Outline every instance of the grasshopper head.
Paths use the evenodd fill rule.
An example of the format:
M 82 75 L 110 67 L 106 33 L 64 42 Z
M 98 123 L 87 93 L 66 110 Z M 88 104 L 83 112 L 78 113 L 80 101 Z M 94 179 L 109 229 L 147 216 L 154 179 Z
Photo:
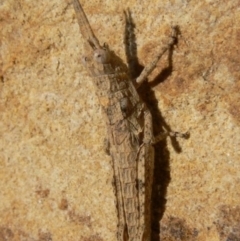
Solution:
M 100 64 L 105 64 L 109 63 L 110 59 L 110 52 L 108 47 L 106 43 L 103 43 L 105 44 L 101 47 L 97 48 L 94 49 L 93 53 L 93 57 L 94 61 Z

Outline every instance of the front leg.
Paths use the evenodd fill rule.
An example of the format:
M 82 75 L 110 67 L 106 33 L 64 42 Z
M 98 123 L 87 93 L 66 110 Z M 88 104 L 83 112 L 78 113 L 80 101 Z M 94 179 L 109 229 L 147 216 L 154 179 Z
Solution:
M 177 30 L 176 26 L 174 27 L 172 27 L 172 33 L 170 39 L 167 44 L 164 45 L 158 52 L 151 63 L 148 64 L 143 70 L 140 75 L 136 80 L 136 82 L 138 85 L 139 86 L 143 83 L 144 79 L 145 81 L 149 75 L 155 68 L 159 60 L 163 55 L 174 43 L 176 39 L 177 35 Z

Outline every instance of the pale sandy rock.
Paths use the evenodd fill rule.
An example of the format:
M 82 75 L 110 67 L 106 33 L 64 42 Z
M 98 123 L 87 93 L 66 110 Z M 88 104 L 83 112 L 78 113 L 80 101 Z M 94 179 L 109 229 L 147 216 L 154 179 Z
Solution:
M 29 1 L 1 0 L 0 5 L 0 62 L 0 143 L 0 240 L 48 240 L 111 241 L 115 240 L 117 219 L 111 182 L 112 178 L 111 159 L 104 151 L 105 124 L 97 100 L 94 87 L 80 61 L 82 54 L 82 41 L 75 15 L 70 1 Z M 154 89 L 146 94 L 154 114 L 154 124 L 156 131 L 160 130 L 160 121 L 164 121 L 171 129 L 183 132 L 190 130 L 191 137 L 187 140 L 167 141 L 156 145 L 156 156 L 153 214 L 154 241 L 158 240 L 211 241 L 240 240 L 240 92 L 240 53 L 239 49 L 240 35 L 239 23 L 240 21 L 239 0 L 223 1 L 172 0 L 138 1 L 82 0 L 82 5 L 97 36 L 102 43 L 107 42 L 115 52 L 125 61 L 124 46 L 124 30 L 125 24 L 123 11 L 129 8 L 134 22 L 139 61 L 143 65 L 149 62 L 170 31 L 170 25 L 178 25 L 180 32 L 177 45 L 170 56 L 165 55 L 149 79 Z

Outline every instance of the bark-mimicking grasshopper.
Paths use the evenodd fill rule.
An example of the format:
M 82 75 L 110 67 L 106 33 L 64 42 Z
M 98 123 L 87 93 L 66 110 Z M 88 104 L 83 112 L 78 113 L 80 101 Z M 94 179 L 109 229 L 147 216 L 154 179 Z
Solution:
M 151 63 L 145 67 L 139 77 L 135 80 L 131 80 L 128 73 L 116 59 L 116 57 L 110 50 L 106 44 L 101 45 L 92 30 L 85 14 L 78 0 L 73 0 L 73 4 L 84 41 L 85 51 L 85 55 L 83 59 L 84 64 L 93 78 L 97 95 L 105 117 L 107 126 L 109 152 L 112 158 L 114 177 L 114 182 L 117 205 L 118 219 L 118 226 L 117 237 L 118 241 L 150 241 L 151 237 L 151 195 L 154 160 L 154 149 L 152 145 L 169 135 L 172 136 L 186 136 L 173 132 L 165 132 L 155 137 L 153 136 L 152 123 L 152 117 L 150 112 L 143 101 L 141 100 L 137 91 L 137 87 L 143 82 L 156 66 L 157 62 L 161 57 L 174 43 L 176 35 L 176 31 L 173 27 L 173 32 L 167 44 L 161 48 Z

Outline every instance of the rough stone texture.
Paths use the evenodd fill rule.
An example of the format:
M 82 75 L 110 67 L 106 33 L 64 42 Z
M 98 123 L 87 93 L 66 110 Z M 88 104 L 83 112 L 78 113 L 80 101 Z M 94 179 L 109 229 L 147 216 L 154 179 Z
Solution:
M 112 173 L 110 158 L 105 154 L 103 146 L 105 134 L 105 126 L 92 83 L 81 63 L 82 42 L 74 12 L 69 0 L 58 1 L 0 0 L 0 38 L 1 42 L 0 101 L 0 240 L 47 240 L 114 241 L 117 221 L 111 183 Z M 161 119 L 174 130 L 184 132 L 190 129 L 191 137 L 187 140 L 168 140 L 156 146 L 156 165 L 153 204 L 153 240 L 220 241 L 240 240 L 240 57 L 239 43 L 240 39 L 240 0 L 212 0 L 165 0 L 143 1 L 123 0 L 119 1 L 107 0 L 81 0 L 94 31 L 102 43 L 106 41 L 125 62 L 123 38 L 125 25 L 123 11 L 129 7 L 136 26 L 135 30 L 140 64 L 144 65 L 149 62 L 169 31 L 170 25 L 178 25 L 181 34 L 171 56 L 165 55 L 149 79 L 155 86 L 152 93 L 158 101 L 158 107 L 155 111 L 158 120 L 161 110 Z M 160 221 L 160 235 L 158 225 Z

